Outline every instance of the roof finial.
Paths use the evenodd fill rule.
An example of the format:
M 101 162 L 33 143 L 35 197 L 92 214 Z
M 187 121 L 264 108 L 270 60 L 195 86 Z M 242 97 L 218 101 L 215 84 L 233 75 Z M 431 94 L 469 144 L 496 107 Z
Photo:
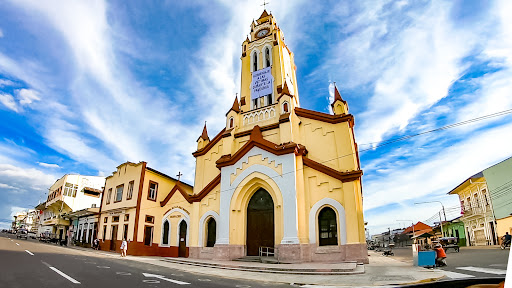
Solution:
M 266 4 L 269 4 L 269 2 L 267 2 L 264 0 L 262 5 L 259 5 L 264 7 L 264 10 L 266 10 Z
M 207 131 L 206 120 L 204 126 L 203 131 L 200 137 L 201 138 L 206 141 L 206 140 L 210 140 L 209 139 Z

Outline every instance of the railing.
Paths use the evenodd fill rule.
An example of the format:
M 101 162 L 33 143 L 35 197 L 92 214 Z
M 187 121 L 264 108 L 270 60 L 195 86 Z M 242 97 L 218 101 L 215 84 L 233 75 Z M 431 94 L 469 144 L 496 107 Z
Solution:
M 481 207 L 472 207 L 464 210 L 464 215 L 466 216 L 470 216 L 478 214 L 481 214 L 487 212 Z
M 259 247 L 259 256 L 262 257 L 273 257 L 277 258 L 277 248 L 271 247 Z
M 242 114 L 243 118 L 243 125 L 251 125 L 258 122 L 267 120 L 273 118 L 277 116 L 276 109 L 276 104 L 274 104 L 257 109 L 248 111 Z

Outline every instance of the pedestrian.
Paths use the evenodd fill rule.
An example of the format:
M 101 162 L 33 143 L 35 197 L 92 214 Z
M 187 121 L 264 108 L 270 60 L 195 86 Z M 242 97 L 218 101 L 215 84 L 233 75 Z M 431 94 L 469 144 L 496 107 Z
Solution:
M 445 260 L 447 256 L 441 244 L 436 244 L 434 247 L 434 249 L 436 253 L 436 258 L 435 263 L 436 261 L 436 266 L 447 266 L 446 260 Z
M 99 249 L 99 239 L 97 238 L 95 238 L 93 242 L 93 247 L 96 251 L 97 250 Z
M 126 257 L 127 245 L 126 237 L 125 239 L 124 237 L 120 248 L 121 250 L 121 257 Z

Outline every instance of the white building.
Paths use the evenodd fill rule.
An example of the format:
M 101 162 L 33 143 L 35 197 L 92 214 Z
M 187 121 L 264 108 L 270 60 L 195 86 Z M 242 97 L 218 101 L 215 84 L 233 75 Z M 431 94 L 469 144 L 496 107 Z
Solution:
M 43 213 L 42 227 L 47 226 L 51 227 L 51 233 L 55 233 L 59 239 L 71 238 L 71 231 L 69 230 L 70 222 L 69 214 L 75 211 L 82 210 L 88 208 L 96 208 L 100 206 L 102 192 L 105 182 L 105 177 L 95 176 L 86 176 L 74 174 L 66 174 L 52 185 L 49 190 L 48 196 Z

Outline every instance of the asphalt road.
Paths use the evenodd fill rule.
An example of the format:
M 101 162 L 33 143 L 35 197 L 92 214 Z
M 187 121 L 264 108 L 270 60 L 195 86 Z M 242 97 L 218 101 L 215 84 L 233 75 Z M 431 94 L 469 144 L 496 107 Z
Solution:
M 439 268 L 439 269 L 463 275 L 452 274 L 455 278 L 459 277 L 463 279 L 465 275 L 470 275 L 467 277 L 505 277 L 510 249 L 502 250 L 498 247 L 461 247 L 460 252 L 456 252 L 451 249 L 447 250 L 447 262 L 448 266 Z M 401 261 L 412 263 L 412 252 L 411 248 L 400 248 L 393 250 L 396 255 L 391 257 Z
M 125 288 L 132 287 L 236 287 L 240 288 L 259 287 L 293 287 L 289 285 L 254 281 L 248 281 L 224 278 L 201 274 L 190 273 L 163 267 L 100 254 L 62 247 L 51 244 L 40 243 L 34 240 L 16 239 L 15 235 L 0 233 L 0 287 L 19 288 L 36 287 L 92 287 L 96 288 L 107 287 L 121 287 Z

